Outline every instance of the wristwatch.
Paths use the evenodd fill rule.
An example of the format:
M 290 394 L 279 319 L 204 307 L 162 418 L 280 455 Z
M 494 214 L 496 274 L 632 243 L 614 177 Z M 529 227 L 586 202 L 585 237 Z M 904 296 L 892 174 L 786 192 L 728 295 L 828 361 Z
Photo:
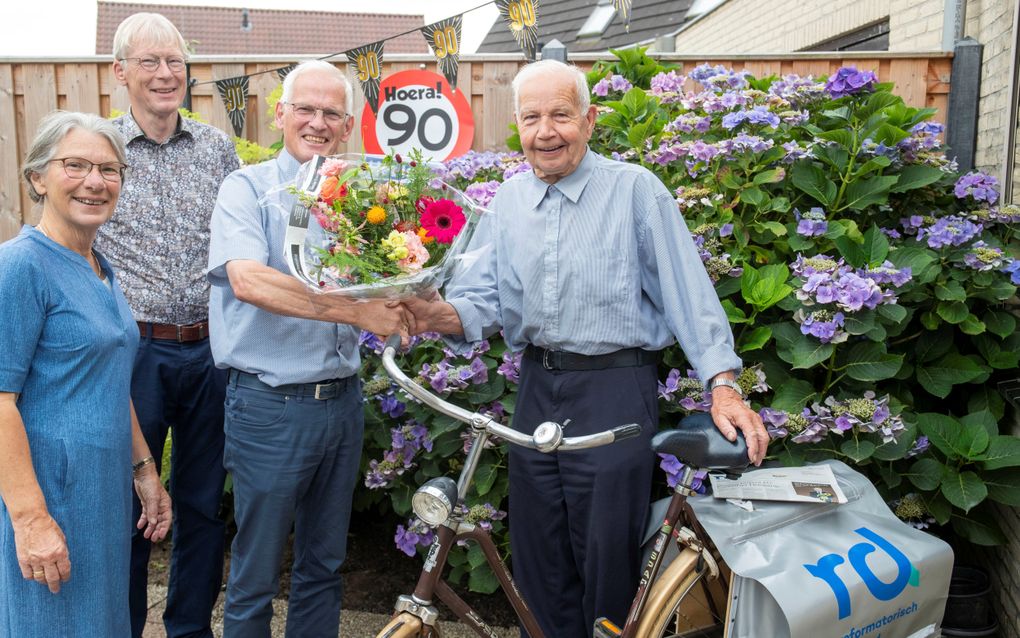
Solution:
M 734 390 L 743 398 L 743 393 L 739 385 L 733 380 L 725 378 L 717 378 L 712 380 L 709 386 L 709 390 L 710 394 L 715 388 L 722 386 L 728 387 Z

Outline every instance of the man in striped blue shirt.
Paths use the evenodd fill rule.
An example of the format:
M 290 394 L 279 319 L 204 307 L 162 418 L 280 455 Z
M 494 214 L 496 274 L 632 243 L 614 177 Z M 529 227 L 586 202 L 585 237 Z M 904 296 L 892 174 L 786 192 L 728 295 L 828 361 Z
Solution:
M 713 395 L 712 415 L 719 429 L 732 441 L 740 428 L 748 444 L 750 461 L 760 464 L 769 439 L 759 416 L 745 405 L 734 378 L 741 367 L 728 321 L 672 194 L 644 167 L 608 160 L 587 149 L 596 117 L 583 72 L 559 62 L 542 61 L 523 68 L 513 82 L 515 113 L 524 152 L 533 170 L 506 181 L 492 200 L 493 214 L 482 219 L 468 250 L 477 249 L 483 256 L 455 276 L 446 289 L 447 302 L 412 300 L 404 303 L 415 314 L 415 331 L 435 330 L 474 343 L 502 329 L 509 348 L 524 352 L 513 427 L 529 433 L 542 421 L 570 422 L 565 433 L 576 437 L 628 423 L 641 423 L 643 436 L 602 448 L 549 454 L 510 446 L 510 531 L 515 579 L 547 636 L 591 636 L 594 619 L 604 616 L 622 625 L 638 581 L 640 551 L 654 464 L 648 443 L 658 424 L 656 388 L 658 351 L 677 341 Z

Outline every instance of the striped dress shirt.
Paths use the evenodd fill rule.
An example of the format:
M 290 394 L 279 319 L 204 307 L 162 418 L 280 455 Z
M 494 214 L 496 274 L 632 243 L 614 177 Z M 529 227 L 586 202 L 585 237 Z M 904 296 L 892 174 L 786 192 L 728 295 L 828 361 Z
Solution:
M 673 196 L 651 172 L 640 166 L 609 160 L 589 150 L 575 171 L 550 186 L 529 172 L 515 176 L 501 186 L 489 207 L 495 212 L 482 218 L 468 248 L 470 255 L 480 255 L 476 260 L 464 259 L 445 291 L 464 328 L 463 342 L 476 342 L 502 329 L 508 346 L 516 352 L 528 345 L 594 356 L 633 347 L 659 351 L 677 340 L 701 379 L 708 380 L 723 371 L 741 369 L 729 323 Z

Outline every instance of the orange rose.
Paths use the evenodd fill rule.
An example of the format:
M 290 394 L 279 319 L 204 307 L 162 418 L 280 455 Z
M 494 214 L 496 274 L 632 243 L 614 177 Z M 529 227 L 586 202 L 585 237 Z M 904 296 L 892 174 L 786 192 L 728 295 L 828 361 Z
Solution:
M 343 199 L 347 194 L 347 188 L 346 183 L 341 183 L 338 177 L 334 176 L 330 176 L 324 180 L 320 189 L 319 199 L 331 207 L 336 199 Z

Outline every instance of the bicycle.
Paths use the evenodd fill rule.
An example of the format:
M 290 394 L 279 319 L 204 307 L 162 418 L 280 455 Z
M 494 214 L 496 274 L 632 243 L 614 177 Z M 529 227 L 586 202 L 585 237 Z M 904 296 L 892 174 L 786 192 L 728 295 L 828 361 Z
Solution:
M 684 418 L 681 429 L 661 432 L 653 437 L 652 449 L 677 456 L 685 465 L 655 539 L 623 628 L 602 617 L 595 622 L 595 638 L 665 638 L 721 635 L 729 575 L 714 544 L 698 522 L 686 499 L 694 493 L 695 474 L 701 469 L 736 474 L 748 467 L 747 449 L 742 437 L 731 443 L 719 433 L 709 415 L 701 413 Z M 398 386 L 428 407 L 470 425 L 472 444 L 457 482 L 447 476 L 430 479 L 412 496 L 412 506 L 417 517 L 436 531 L 413 594 L 398 596 L 392 620 L 377 634 L 377 638 L 438 638 L 439 634 L 435 596 L 480 636 L 493 638 L 496 634 L 442 578 L 450 548 L 459 540 L 477 541 L 501 588 L 531 638 L 546 638 L 519 592 L 488 531 L 465 521 L 457 505 L 463 503 L 487 440 L 492 436 L 543 452 L 562 451 L 607 445 L 638 434 L 641 427 L 633 423 L 583 437 L 563 437 L 562 425 L 551 422 L 541 423 L 530 436 L 493 421 L 490 416 L 469 411 L 447 402 L 418 385 L 399 369 L 394 359 L 400 337 L 390 337 L 382 354 L 383 367 Z M 670 539 L 675 542 L 679 553 L 663 568 Z

